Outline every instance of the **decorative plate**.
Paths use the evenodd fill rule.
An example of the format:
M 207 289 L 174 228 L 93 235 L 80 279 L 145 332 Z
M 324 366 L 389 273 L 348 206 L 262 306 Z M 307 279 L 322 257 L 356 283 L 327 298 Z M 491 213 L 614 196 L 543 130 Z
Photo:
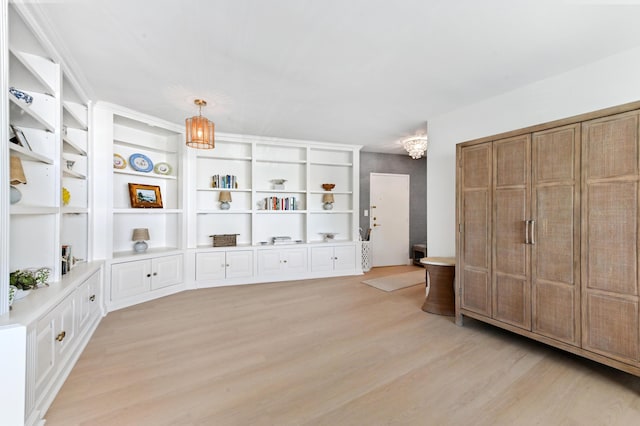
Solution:
M 134 170 L 147 173 L 153 170 L 154 166 L 152 161 L 148 157 L 144 155 L 139 153 L 134 153 L 129 158 L 129 163 Z
M 118 154 L 114 154 L 113 157 L 113 167 L 117 169 L 122 169 L 126 168 L 127 164 L 126 160 L 120 155 Z
M 172 169 L 171 165 L 165 162 L 160 162 L 155 165 L 154 170 L 155 173 L 163 175 L 167 175 L 171 173 Z

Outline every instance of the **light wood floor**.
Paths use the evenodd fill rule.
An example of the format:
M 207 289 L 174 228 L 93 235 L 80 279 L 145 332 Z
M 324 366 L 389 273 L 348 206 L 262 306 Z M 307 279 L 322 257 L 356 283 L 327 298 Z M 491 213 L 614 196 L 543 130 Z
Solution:
M 411 270 L 407 267 L 376 268 L 364 276 L 195 290 L 110 313 L 102 322 L 47 414 L 47 426 L 68 425 L 499 425 L 640 425 L 640 378 L 594 363 L 467 318 L 464 328 L 454 325 L 453 318 L 429 314 L 420 310 L 425 295 L 422 285 L 387 293 L 360 283 L 364 279 Z

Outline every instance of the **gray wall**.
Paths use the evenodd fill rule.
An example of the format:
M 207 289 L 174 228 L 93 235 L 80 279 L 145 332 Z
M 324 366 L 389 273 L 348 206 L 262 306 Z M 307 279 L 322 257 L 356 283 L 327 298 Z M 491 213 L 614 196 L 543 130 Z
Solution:
M 370 173 L 410 174 L 410 241 L 409 252 L 412 256 L 412 245 L 417 244 L 426 244 L 427 236 L 427 225 L 426 208 L 427 192 L 426 177 L 427 173 L 426 158 L 415 160 L 411 159 L 408 155 L 384 154 L 360 152 L 360 206 L 359 219 L 360 227 L 366 232 L 369 226 L 369 217 L 364 217 L 364 210 L 370 208 Z

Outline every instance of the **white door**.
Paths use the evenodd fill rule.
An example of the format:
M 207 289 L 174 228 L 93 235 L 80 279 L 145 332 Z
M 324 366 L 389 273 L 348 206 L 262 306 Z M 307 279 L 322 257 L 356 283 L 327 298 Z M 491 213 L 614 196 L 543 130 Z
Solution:
M 403 265 L 407 264 L 410 258 L 409 249 L 409 191 L 410 175 L 370 173 L 370 225 L 371 231 L 370 242 L 372 266 L 380 266 Z

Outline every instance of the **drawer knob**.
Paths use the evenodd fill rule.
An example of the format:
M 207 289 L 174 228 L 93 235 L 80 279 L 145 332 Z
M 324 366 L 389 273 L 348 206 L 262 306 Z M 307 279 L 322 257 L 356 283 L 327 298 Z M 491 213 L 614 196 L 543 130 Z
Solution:
M 91 295 L 89 298 L 89 299 L 91 302 L 95 301 L 95 295 Z
M 63 341 L 66 335 L 66 333 L 67 332 L 63 331 L 59 333 L 56 338 L 56 341 L 61 342 Z

